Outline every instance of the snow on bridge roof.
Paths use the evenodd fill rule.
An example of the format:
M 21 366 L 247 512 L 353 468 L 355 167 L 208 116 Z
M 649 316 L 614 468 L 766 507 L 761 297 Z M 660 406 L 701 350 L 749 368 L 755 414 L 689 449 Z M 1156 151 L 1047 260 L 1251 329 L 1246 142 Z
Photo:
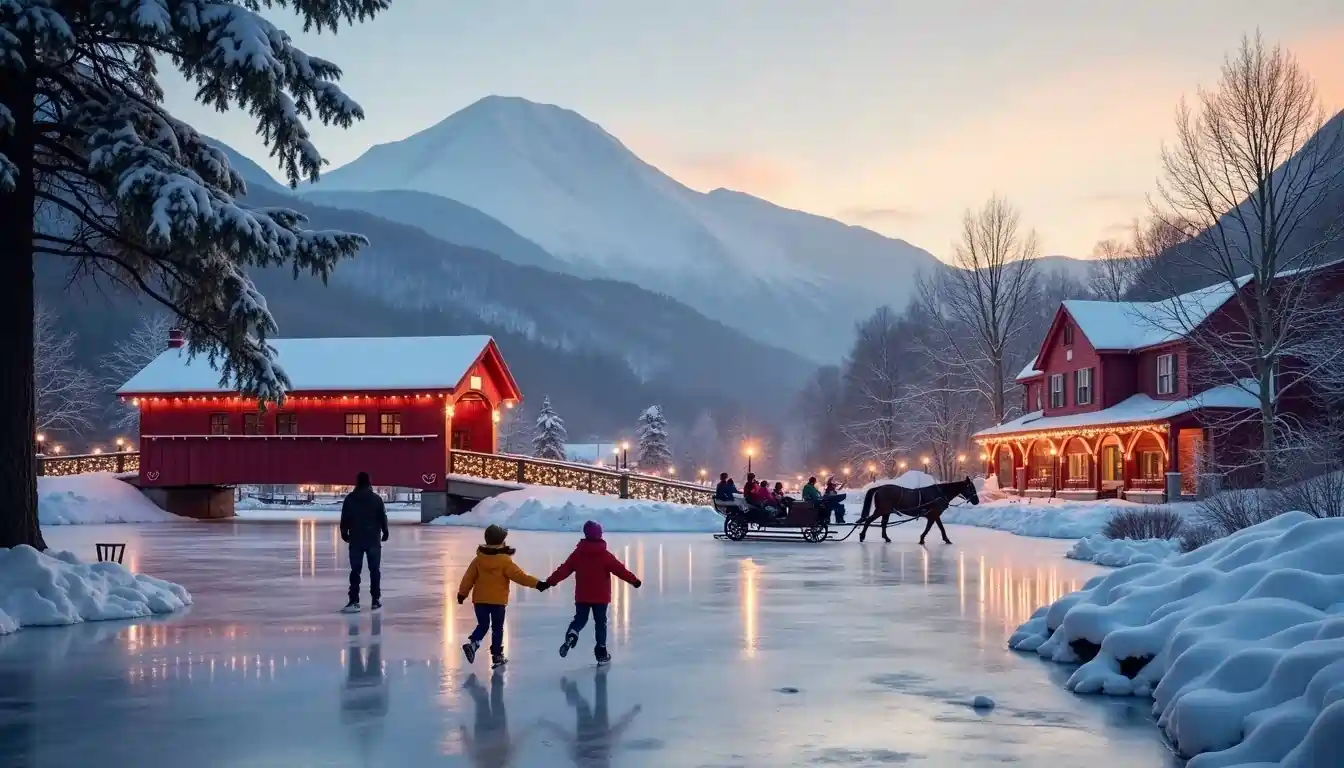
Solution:
M 276 351 L 276 361 L 292 381 L 291 391 L 381 391 L 454 388 L 493 342 L 490 336 L 471 336 L 268 339 Z M 205 356 L 190 357 L 184 349 L 167 349 L 117 390 L 122 395 L 172 393 L 221 393 L 233 390 L 220 386 L 220 375 Z

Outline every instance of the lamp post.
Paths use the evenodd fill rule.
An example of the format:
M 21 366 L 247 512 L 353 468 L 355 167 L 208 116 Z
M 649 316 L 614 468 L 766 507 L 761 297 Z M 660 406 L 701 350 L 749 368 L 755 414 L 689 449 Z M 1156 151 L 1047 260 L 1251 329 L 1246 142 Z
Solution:
M 752 474 L 752 461 L 755 451 L 754 447 L 747 443 L 744 447 L 744 454 L 747 459 L 747 473 L 748 475 Z
M 701 467 L 698 471 L 698 475 L 700 479 L 702 485 L 707 485 L 707 470 Z
M 848 483 L 851 472 L 851 468 L 848 466 L 844 466 L 842 469 L 842 473 L 845 479 L 845 483 Z
M 676 474 L 676 470 L 675 466 L 669 466 L 667 472 L 669 477 L 674 478 Z
M 620 450 L 619 446 L 613 446 L 612 450 L 613 456 L 613 468 L 619 471 L 620 467 Z
M 876 466 L 874 463 L 870 463 L 866 466 L 870 476 L 870 482 L 874 482 L 876 478 Z
M 628 455 L 629 443 L 624 441 L 621 443 L 622 455 L 622 468 L 628 470 Z
M 41 455 L 44 451 L 44 445 L 46 438 L 45 434 L 39 431 L 35 436 L 36 453 Z

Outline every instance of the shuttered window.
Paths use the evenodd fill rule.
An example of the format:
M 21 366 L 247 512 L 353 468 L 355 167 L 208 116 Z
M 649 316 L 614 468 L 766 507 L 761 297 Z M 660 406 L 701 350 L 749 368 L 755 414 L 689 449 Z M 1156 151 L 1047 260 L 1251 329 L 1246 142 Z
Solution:
M 1053 408 L 1060 408 L 1065 406 L 1065 383 L 1063 374 L 1054 374 L 1050 376 L 1050 406 Z

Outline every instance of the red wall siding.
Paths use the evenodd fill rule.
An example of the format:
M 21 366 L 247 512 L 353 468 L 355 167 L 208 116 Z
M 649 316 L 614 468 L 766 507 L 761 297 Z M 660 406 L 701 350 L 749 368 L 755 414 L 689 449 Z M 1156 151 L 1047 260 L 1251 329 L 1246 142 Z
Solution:
M 1082 332 L 1066 312 L 1062 317 L 1062 323 L 1053 328 L 1046 348 L 1037 364 L 1037 368 L 1046 374 L 1043 378 L 1045 415 L 1052 416 L 1094 411 L 1099 409 L 1103 394 L 1099 385 L 1105 379 L 1100 357 Z M 1091 404 L 1080 406 L 1075 404 L 1074 380 L 1073 371 L 1089 367 L 1093 368 L 1093 395 Z M 1061 373 L 1065 374 L 1065 405 L 1061 408 L 1051 408 L 1049 396 L 1049 376 Z M 1063 343 L 1063 329 L 1065 324 L 1073 326 L 1073 343 L 1067 347 Z
M 1101 382 L 1099 402 L 1101 408 L 1108 408 L 1123 401 L 1137 392 L 1136 381 L 1136 357 L 1128 353 L 1101 353 L 1101 370 L 1098 375 Z
M 1171 344 L 1141 351 L 1137 354 L 1136 381 L 1138 391 L 1156 399 L 1167 400 L 1183 399 L 1190 396 L 1188 368 L 1189 358 L 1184 344 Z M 1164 354 L 1174 354 L 1177 368 L 1176 373 L 1176 385 L 1173 393 L 1164 395 L 1157 393 L 1157 359 Z
M 299 435 L 345 435 L 345 414 L 350 413 L 365 413 L 367 434 L 379 434 L 380 413 L 400 413 L 402 435 L 444 435 L 444 405 L 447 401 L 436 393 L 428 397 L 402 396 L 342 399 L 317 399 L 305 396 L 291 397 L 283 407 L 270 406 L 259 418 L 260 433 L 275 434 L 277 414 L 296 414 Z M 211 430 L 211 415 L 221 413 L 228 415 L 231 434 L 242 435 L 244 431 L 244 413 L 256 413 L 256 408 L 237 398 L 221 398 L 211 401 L 166 398 L 141 401 L 141 435 L 209 435 Z

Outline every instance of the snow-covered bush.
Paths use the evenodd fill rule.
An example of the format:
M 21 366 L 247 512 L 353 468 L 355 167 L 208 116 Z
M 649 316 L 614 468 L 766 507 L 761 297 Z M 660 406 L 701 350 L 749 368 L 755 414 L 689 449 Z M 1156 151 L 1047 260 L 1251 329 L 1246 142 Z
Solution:
M 1174 539 L 1180 534 L 1183 523 L 1182 517 L 1171 509 L 1157 505 L 1140 509 L 1115 511 L 1108 520 L 1102 532 L 1105 537 L 1113 540 L 1126 539 L 1138 540 L 1155 539 Z
M 1182 528 L 1179 539 L 1181 552 L 1188 553 L 1193 551 L 1204 545 L 1216 540 L 1218 537 L 1215 531 L 1207 525 L 1186 523 Z
M 1279 507 L 1283 509 L 1305 512 L 1319 518 L 1344 516 L 1344 470 L 1324 472 L 1302 480 L 1279 491 L 1280 502 Z
M 1269 491 L 1254 489 L 1235 489 L 1225 491 L 1208 497 L 1200 502 L 1195 513 L 1195 520 L 1210 530 L 1217 539 L 1266 521 L 1285 511 L 1276 495 Z

